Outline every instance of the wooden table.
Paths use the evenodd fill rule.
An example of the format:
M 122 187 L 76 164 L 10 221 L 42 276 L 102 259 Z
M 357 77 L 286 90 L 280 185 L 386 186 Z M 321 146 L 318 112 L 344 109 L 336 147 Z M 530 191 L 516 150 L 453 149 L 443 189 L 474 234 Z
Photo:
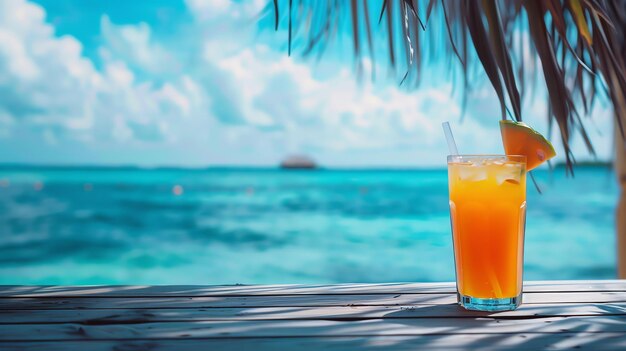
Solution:
M 296 285 L 240 286 L 0 286 L 0 350 L 119 350 L 194 350 L 359 350 L 412 350 L 419 347 L 426 349 L 557 349 L 626 350 L 626 280 L 606 281 L 570 281 L 532 282 L 525 284 L 524 305 L 517 310 L 510 312 L 486 313 L 465 311 L 456 304 L 455 289 L 453 283 L 399 284 L 356 284 L 313 286 Z

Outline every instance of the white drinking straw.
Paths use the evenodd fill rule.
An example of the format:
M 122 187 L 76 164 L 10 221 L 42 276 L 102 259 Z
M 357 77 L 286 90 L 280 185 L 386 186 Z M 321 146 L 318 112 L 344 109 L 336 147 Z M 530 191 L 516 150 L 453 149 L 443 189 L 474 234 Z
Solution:
M 447 121 L 442 123 L 443 128 L 449 149 L 450 155 L 459 155 L 458 150 L 453 136 L 449 122 L 448 123 Z
M 485 263 L 484 266 L 487 273 L 487 278 L 493 291 L 497 298 L 502 298 L 504 297 L 493 267 Z M 450 155 L 459 155 L 458 150 L 448 121 L 442 123 L 443 128 L 449 149 Z

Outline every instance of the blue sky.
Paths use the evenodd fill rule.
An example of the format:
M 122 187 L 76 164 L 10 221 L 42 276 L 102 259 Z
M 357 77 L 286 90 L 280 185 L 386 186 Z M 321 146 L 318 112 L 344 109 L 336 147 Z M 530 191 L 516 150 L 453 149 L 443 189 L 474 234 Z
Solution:
M 288 153 L 306 153 L 325 166 L 444 166 L 447 152 L 440 125 L 442 121 L 451 120 L 462 153 L 501 153 L 498 123 L 499 113 L 497 99 L 480 71 L 473 77 L 475 86 L 464 121 L 460 121 L 460 98 L 451 93 L 452 82 L 434 55 L 418 90 L 399 88 L 395 79 L 364 80 L 360 85 L 355 78 L 349 31 L 345 31 L 321 63 L 298 56 L 286 56 L 286 30 L 270 31 L 271 18 L 259 23 L 256 17 L 267 1 L 261 0 L 234 2 L 226 0 L 148 1 L 0 0 L 0 162 L 47 164 L 89 164 L 158 166 L 275 165 Z M 589 125 L 600 159 L 610 158 L 612 121 L 609 108 L 599 105 Z M 541 132 L 546 132 L 545 102 L 540 91 L 537 99 L 525 103 L 524 118 Z M 580 141 L 575 141 L 574 151 L 579 159 L 589 158 Z M 381 40 L 376 56 L 383 57 Z M 373 64 L 366 59 L 366 69 Z

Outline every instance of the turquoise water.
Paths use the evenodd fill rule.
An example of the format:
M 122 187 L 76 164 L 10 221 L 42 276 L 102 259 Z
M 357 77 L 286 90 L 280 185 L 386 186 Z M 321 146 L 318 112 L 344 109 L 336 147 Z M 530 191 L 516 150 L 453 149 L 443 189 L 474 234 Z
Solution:
M 446 170 L 386 171 L 300 171 L 256 170 L 98 169 L 6 168 L 0 169 L 0 284 L 173 284 L 306 283 L 418 281 L 450 281 L 454 279 L 452 246 L 449 226 Z M 615 277 L 614 208 L 617 198 L 617 188 L 613 174 L 605 168 L 578 168 L 575 179 L 565 178 L 562 170 L 535 174 L 545 190 L 540 196 L 529 183 L 525 262 L 525 279 L 598 279 Z

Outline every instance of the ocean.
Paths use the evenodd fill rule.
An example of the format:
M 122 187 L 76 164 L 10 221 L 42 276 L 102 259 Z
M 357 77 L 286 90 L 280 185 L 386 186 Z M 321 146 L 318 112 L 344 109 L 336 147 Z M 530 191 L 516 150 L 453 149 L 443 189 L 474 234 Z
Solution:
M 289 171 L 275 169 L 206 169 L 60 168 L 0 167 L 0 284 L 232 284 L 450 281 L 454 280 L 453 256 L 448 209 L 446 170 L 345 170 Z M 608 279 L 616 277 L 614 209 L 618 193 L 615 176 L 608 168 L 577 168 L 575 178 L 565 177 L 563 169 L 534 172 L 544 192 L 540 196 L 529 181 L 524 279 Z

